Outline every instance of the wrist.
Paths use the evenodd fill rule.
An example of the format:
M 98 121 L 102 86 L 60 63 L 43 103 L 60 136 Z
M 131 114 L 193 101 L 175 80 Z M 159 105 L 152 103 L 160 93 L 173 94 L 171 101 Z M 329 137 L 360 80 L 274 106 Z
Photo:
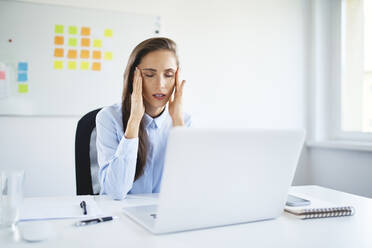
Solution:
M 184 122 L 183 118 L 174 118 L 173 120 L 172 118 L 173 126 L 184 126 Z
M 131 139 L 132 138 L 136 138 L 138 137 L 139 129 L 140 122 L 137 122 L 133 120 L 129 120 L 127 124 L 126 130 L 124 136 L 125 134 L 125 138 Z
M 129 126 L 133 128 L 139 127 L 141 122 L 141 118 L 137 118 L 132 116 L 130 116 L 127 124 L 127 128 Z

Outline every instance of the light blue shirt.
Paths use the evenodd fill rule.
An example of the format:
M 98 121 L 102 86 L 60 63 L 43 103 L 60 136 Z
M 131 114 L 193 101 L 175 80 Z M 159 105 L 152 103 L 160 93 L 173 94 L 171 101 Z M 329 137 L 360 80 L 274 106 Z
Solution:
M 172 126 L 172 120 L 166 107 L 162 114 L 155 119 L 145 113 L 143 118 L 145 122 L 148 139 L 147 156 L 144 174 L 134 182 L 136 167 L 139 138 L 126 139 L 124 135 L 122 120 L 121 103 L 103 108 L 97 115 L 96 120 L 96 127 L 97 137 L 96 141 L 97 149 L 97 155 L 99 167 L 99 180 L 101 188 L 100 194 L 106 194 L 110 196 L 114 199 L 123 199 L 127 194 L 150 193 L 159 193 L 160 189 L 168 136 Z M 184 114 L 184 118 L 185 126 L 189 127 L 191 123 L 190 115 Z

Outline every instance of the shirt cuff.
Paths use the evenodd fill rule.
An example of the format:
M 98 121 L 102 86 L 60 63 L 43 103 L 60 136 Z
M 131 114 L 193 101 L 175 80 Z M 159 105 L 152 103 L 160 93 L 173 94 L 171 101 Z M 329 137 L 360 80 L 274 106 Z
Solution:
M 138 146 L 139 142 L 139 138 L 138 137 L 129 139 L 125 138 L 125 136 L 123 136 L 121 140 L 115 153 L 115 157 L 119 157 L 125 154 L 128 156 L 130 154 L 134 154 L 132 155 L 137 156 Z

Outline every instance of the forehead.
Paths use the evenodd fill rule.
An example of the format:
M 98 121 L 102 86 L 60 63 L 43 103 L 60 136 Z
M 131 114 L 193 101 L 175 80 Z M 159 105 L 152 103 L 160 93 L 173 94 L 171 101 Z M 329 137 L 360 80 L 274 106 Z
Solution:
M 177 68 L 177 62 L 174 53 L 170 51 L 166 50 L 160 50 L 152 52 L 151 52 L 142 58 L 141 62 L 140 64 L 142 68 L 150 68 L 158 70 L 163 70 L 171 68 L 176 70 Z

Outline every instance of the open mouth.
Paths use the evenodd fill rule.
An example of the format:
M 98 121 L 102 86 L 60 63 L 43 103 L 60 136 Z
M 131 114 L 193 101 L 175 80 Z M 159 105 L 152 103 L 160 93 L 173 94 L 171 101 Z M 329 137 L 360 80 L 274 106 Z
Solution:
M 151 95 L 156 99 L 158 100 L 162 100 L 167 96 L 165 94 L 155 94 Z

